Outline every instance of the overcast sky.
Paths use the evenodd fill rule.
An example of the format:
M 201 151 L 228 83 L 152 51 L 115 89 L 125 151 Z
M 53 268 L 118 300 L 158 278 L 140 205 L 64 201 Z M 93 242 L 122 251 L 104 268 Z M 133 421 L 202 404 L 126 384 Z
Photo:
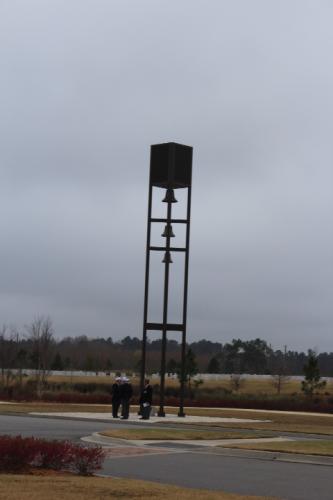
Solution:
M 328 0 L 117 0 L 0 0 L 0 322 L 22 327 L 38 315 L 51 315 L 58 338 L 66 335 L 110 336 L 115 340 L 128 335 L 142 337 L 142 324 L 149 158 L 150 144 L 173 141 L 194 146 L 193 184 L 188 323 L 188 341 L 204 338 L 224 343 L 234 338 L 250 339 L 261 336 L 276 348 L 333 350 L 333 172 L 333 4 Z M 152 264 L 151 320 L 161 321 L 162 286 L 157 284 L 162 268 L 159 254 Z M 170 320 L 178 320 L 181 263 L 175 255 Z M 155 209 L 161 212 L 163 191 L 156 190 Z M 178 190 L 177 214 L 181 212 L 183 196 Z M 182 229 L 174 227 L 180 242 Z M 154 232 L 157 241 L 163 226 Z

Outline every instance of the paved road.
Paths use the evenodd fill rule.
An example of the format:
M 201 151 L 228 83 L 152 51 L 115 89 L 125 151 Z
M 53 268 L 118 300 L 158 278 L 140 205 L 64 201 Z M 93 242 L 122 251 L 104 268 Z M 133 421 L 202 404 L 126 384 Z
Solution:
M 159 454 L 107 459 L 102 473 L 116 476 L 138 478 L 198 488 L 221 489 L 232 492 L 248 494 L 270 495 L 290 500 L 333 500 L 333 467 L 307 464 L 277 462 L 250 458 L 220 455 L 206 450 L 189 449 L 185 453 L 181 450 L 176 454 L 167 449 Z M 79 438 L 110 427 L 109 423 L 49 418 L 40 418 L 24 416 L 12 416 L 0 415 L 0 434 L 20 434 L 26 436 L 32 435 L 41 437 L 78 440 Z M 131 422 L 119 422 L 119 425 L 131 426 Z
M 286 463 L 215 455 L 207 453 L 190 453 L 185 453 L 112 459 L 105 462 L 105 472 L 116 476 L 143 479 L 197 488 L 205 488 L 245 494 L 262 495 L 269 495 L 290 500 L 333 500 L 333 468 L 329 466 L 322 466 L 294 463 Z
M 64 439 L 79 440 L 81 437 L 110 428 L 110 424 L 100 422 L 47 418 L 38 418 L 26 416 L 14 416 L 0 415 L 0 434 L 6 434 L 27 436 L 31 436 L 54 439 Z

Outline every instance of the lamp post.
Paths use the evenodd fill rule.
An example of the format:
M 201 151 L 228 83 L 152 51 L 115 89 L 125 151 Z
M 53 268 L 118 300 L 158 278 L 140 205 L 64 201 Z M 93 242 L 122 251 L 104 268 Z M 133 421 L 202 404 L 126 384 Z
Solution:
M 192 170 L 192 147 L 171 142 L 151 146 L 148 207 L 146 257 L 143 328 L 141 370 L 141 378 L 140 382 L 141 390 L 143 389 L 146 369 L 146 355 L 147 333 L 150 330 L 162 331 L 160 382 L 160 393 L 159 416 L 165 416 L 164 407 L 165 379 L 167 336 L 167 331 L 178 331 L 182 333 L 181 342 L 181 362 L 180 399 L 178 416 L 184 417 L 184 390 L 185 366 L 188 281 L 190 226 L 191 198 Z M 169 281 L 169 268 L 172 263 L 172 252 L 181 252 L 185 253 L 184 268 L 182 322 L 178 324 L 172 324 L 168 322 Z M 163 309 L 162 321 L 158 323 L 148 322 L 149 285 L 150 257 L 151 252 L 165 252 L 162 262 L 164 266 Z M 176 189 L 187 189 L 187 210 L 185 219 L 172 218 L 172 205 L 177 202 L 174 191 Z M 166 203 L 166 218 L 152 218 L 152 201 L 154 188 L 161 188 L 166 190 L 162 202 Z M 165 223 L 164 231 L 161 236 L 165 239 L 165 246 L 151 246 L 151 225 L 155 223 Z M 176 247 L 171 245 L 171 240 L 175 235 L 172 229 L 178 224 L 184 224 L 186 229 L 185 247 Z

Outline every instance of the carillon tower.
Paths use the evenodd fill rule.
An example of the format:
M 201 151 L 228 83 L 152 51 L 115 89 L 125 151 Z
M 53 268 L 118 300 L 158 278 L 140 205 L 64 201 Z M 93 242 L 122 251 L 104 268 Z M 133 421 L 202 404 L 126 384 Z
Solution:
M 165 377 L 166 361 L 167 331 L 177 331 L 181 333 L 181 364 L 180 399 L 178 417 L 184 417 L 185 360 L 186 356 L 186 330 L 188 283 L 190 228 L 191 194 L 192 168 L 192 147 L 171 142 L 151 146 L 148 206 L 146 261 L 143 329 L 141 375 L 141 388 L 143 388 L 146 368 L 146 354 L 147 334 L 148 330 L 160 331 L 162 335 L 160 381 L 160 396 L 159 417 L 165 416 L 164 407 Z M 173 252 L 183 252 L 185 256 L 184 265 L 183 297 L 182 312 L 182 322 L 178 324 L 168 323 L 169 275 L 169 269 L 173 262 L 172 258 Z M 150 258 L 152 252 L 161 252 L 161 263 L 164 267 L 163 300 L 163 311 L 161 322 L 157 323 L 148 322 L 149 282 Z M 187 201 L 186 218 L 182 219 L 172 218 L 172 205 L 177 202 L 175 190 L 186 189 L 187 193 Z M 160 202 L 165 203 L 165 218 L 153 218 L 152 213 L 152 201 L 156 191 L 160 192 L 161 188 L 165 190 Z M 162 235 L 165 243 L 161 246 L 151 246 L 151 228 L 154 223 L 166 224 Z M 185 247 L 176 247 L 172 245 L 172 240 L 177 232 L 178 223 L 185 225 Z

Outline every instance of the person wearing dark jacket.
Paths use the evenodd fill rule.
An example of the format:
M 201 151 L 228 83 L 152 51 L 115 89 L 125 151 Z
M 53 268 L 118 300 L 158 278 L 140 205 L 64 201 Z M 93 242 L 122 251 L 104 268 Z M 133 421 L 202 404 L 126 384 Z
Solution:
M 120 396 L 122 408 L 122 419 L 128 419 L 129 415 L 130 400 L 133 394 L 133 390 L 128 378 L 124 377 L 122 380 L 120 387 Z
M 140 403 L 140 409 L 141 419 L 149 419 L 150 417 L 151 408 L 152 404 L 152 397 L 153 391 L 148 379 L 147 380 L 146 378 L 144 387 L 142 391 L 139 403 Z
M 115 378 L 115 382 L 112 386 L 111 392 L 112 398 L 112 414 L 113 418 L 119 418 L 118 416 L 118 412 L 120 405 L 121 401 L 120 392 L 120 377 Z

